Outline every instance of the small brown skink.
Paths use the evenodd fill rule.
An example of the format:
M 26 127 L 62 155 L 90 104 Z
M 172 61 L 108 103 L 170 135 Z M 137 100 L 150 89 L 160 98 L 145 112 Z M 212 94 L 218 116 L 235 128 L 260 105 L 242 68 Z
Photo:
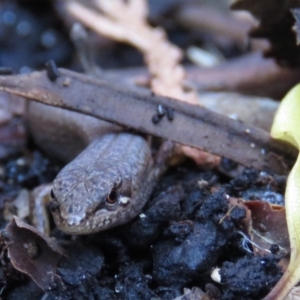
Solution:
M 59 229 L 65 232 L 75 234 L 87 234 L 104 230 L 129 221 L 139 213 L 149 197 L 159 173 L 155 168 L 148 142 L 140 136 L 129 133 L 120 132 L 120 127 L 98 119 L 77 113 L 33 102 L 29 102 L 28 118 L 31 131 L 38 144 L 51 155 L 58 157 L 67 162 L 71 160 L 59 173 L 53 183 L 51 209 L 55 222 Z

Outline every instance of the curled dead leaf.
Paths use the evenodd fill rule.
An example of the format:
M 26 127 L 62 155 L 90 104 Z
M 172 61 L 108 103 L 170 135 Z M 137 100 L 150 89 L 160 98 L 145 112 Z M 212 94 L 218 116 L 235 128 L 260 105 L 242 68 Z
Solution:
M 251 212 L 251 219 L 248 230 L 250 236 L 253 243 L 254 253 L 262 255 L 269 251 L 272 245 L 278 245 L 279 249 L 279 253 L 284 256 L 288 255 L 290 251 L 289 243 L 287 226 L 286 222 L 285 209 L 283 206 L 275 205 L 271 205 L 270 203 L 262 201 L 246 201 L 245 204 Z
M 62 249 L 54 238 L 49 238 L 41 233 L 35 228 L 25 223 L 15 216 L 7 225 L 5 229 L 5 235 L 8 239 L 7 243 L 8 253 L 12 264 L 15 268 L 31 277 L 39 287 L 46 291 L 50 291 L 57 286 L 58 277 L 56 275 L 56 268 L 63 254 L 63 250 Z

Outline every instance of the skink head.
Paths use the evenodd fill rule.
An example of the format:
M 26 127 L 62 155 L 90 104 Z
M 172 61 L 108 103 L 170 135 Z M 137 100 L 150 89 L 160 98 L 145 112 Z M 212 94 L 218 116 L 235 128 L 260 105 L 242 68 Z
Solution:
M 118 134 L 108 134 L 101 138 L 97 139 L 93 142 L 76 158 L 63 169 L 57 176 L 53 184 L 52 199 L 52 212 L 55 221 L 59 229 L 68 233 L 77 234 L 86 234 L 104 230 L 129 221 L 140 212 L 147 199 L 153 187 L 153 163 L 150 149 L 147 142 L 141 136 L 124 133 Z
M 82 169 L 78 169 L 70 176 L 70 169 L 65 172 L 62 170 L 53 183 L 53 189 L 51 193 L 52 200 L 50 206 L 55 222 L 59 229 L 67 233 L 74 234 L 88 234 L 104 230 L 113 227 L 126 221 L 133 211 L 131 198 L 132 194 L 130 178 L 123 178 L 119 171 L 110 169 L 108 170 L 101 170 L 93 171 L 88 174 Z

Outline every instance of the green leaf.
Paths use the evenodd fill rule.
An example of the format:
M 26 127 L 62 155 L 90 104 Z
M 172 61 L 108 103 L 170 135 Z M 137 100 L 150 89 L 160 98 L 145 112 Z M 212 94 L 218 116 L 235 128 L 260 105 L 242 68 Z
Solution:
M 285 298 L 293 287 L 300 281 L 300 156 L 299 154 L 297 160 L 288 178 L 285 196 L 286 216 L 290 242 L 291 250 L 291 254 L 289 266 L 281 279 L 273 289 L 264 299 L 269 300 L 274 299 L 279 300 Z M 300 84 L 297 84 L 286 96 L 282 101 L 276 114 L 271 131 L 271 137 L 282 140 L 290 143 L 299 149 L 300 147 Z

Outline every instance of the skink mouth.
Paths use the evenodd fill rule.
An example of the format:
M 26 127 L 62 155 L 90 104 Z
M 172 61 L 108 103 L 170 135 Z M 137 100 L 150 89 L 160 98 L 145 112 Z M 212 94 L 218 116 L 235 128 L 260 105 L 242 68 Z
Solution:
M 79 225 L 76 221 L 76 220 L 71 219 L 67 219 L 67 220 L 60 217 L 54 217 L 54 220 L 58 229 L 68 234 L 72 234 L 79 235 L 90 234 L 98 231 L 100 230 L 92 230 L 94 229 L 90 226 L 89 225 L 88 221 L 84 221 L 79 223 Z
M 110 228 L 118 225 L 118 222 L 112 222 L 117 219 L 117 213 L 113 213 L 109 215 L 104 215 L 100 216 L 96 216 L 85 219 L 79 218 L 75 216 L 69 216 L 68 218 L 64 218 L 56 212 L 52 212 L 55 223 L 58 229 L 68 234 L 82 235 L 96 233 Z

